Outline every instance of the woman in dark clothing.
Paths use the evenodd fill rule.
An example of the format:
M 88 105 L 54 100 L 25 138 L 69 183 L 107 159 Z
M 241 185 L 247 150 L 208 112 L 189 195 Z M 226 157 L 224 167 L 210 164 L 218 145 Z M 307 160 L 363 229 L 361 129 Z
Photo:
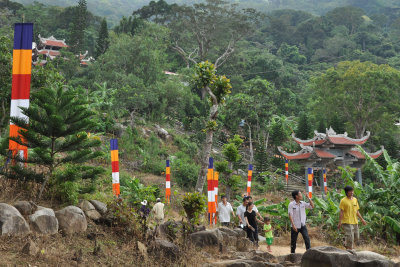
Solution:
M 244 215 L 247 225 L 246 232 L 247 230 L 247 237 L 254 243 L 258 246 L 258 236 L 257 221 L 261 223 L 265 223 L 264 222 L 257 219 L 257 215 L 255 211 L 253 209 L 254 205 L 253 202 L 249 202 L 247 206 L 246 213 L 245 211 Z

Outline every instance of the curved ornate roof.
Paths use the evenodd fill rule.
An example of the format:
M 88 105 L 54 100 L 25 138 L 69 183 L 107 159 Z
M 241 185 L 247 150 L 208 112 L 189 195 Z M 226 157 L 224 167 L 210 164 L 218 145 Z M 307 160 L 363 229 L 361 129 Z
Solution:
M 321 150 L 322 149 L 313 148 L 309 146 L 305 146 L 301 145 L 302 148 L 303 149 L 295 153 L 289 153 L 285 151 L 280 147 L 278 147 L 279 152 L 286 158 L 289 160 L 298 160 L 312 158 L 333 159 L 337 156 L 327 151 Z
M 314 138 L 306 140 L 298 139 L 300 138 L 295 137 L 294 132 L 292 135 L 293 138 L 296 143 L 306 146 L 318 146 L 328 142 L 332 144 L 341 145 L 350 145 L 348 146 L 360 145 L 364 144 L 369 138 L 370 137 L 370 133 L 369 131 L 365 132 L 368 133 L 363 137 L 359 139 L 349 138 L 347 132 L 343 134 L 337 134 L 331 127 L 330 129 L 326 129 L 326 133 L 318 133 L 316 130 L 314 133 Z
M 358 159 L 365 159 L 365 155 L 359 150 L 357 149 L 353 149 L 348 152 L 351 156 L 353 156 Z M 371 158 L 375 159 L 382 155 L 383 153 L 384 148 L 382 145 L 381 149 L 373 153 L 367 153 Z

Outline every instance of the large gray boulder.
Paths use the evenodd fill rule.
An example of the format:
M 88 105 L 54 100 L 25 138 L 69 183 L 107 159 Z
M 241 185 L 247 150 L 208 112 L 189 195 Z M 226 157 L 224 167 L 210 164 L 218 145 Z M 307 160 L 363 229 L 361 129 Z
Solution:
M 329 267 L 343 266 L 350 267 L 393 267 L 396 265 L 392 262 L 383 257 L 382 255 L 374 253 L 369 253 L 361 252 L 363 253 L 345 251 L 334 247 L 323 246 L 309 249 L 304 254 L 301 261 L 301 267 L 314 267 L 312 266 Z
M 83 200 L 80 204 L 79 206 L 86 215 L 86 216 L 92 220 L 99 220 L 101 216 L 101 215 L 96 209 L 94 205 L 90 202 L 86 200 Z
M 181 253 L 179 247 L 173 243 L 166 240 L 160 239 L 155 239 L 151 244 L 150 249 L 150 253 L 155 256 L 155 257 L 160 259 L 167 258 L 173 261 L 177 260 L 180 256 Z M 161 262 L 160 265 L 162 265 Z
M 26 201 L 18 201 L 12 205 L 23 215 L 28 215 L 32 214 L 33 208 L 30 202 Z
M 80 208 L 73 206 L 68 206 L 56 212 L 55 213 L 55 214 L 58 220 L 59 225 L 59 229 L 65 234 L 70 234 L 82 232 L 85 232 L 87 228 L 87 221 L 84 213 Z
M 257 261 L 246 259 L 236 259 L 234 260 L 227 260 L 223 261 L 204 264 L 203 267 L 210 267 L 214 266 L 223 267 L 265 267 L 266 265 L 265 263 Z
M 211 230 L 201 231 L 194 233 L 190 234 L 189 237 L 192 243 L 197 246 L 199 247 L 212 246 L 219 246 L 223 241 L 223 236 L 219 229 L 216 228 Z
M 45 208 L 41 207 L 33 214 L 28 217 L 30 221 L 34 231 L 39 233 L 42 234 L 56 234 L 58 231 L 58 221 L 53 210 L 49 208 Z
M 107 210 L 107 205 L 104 203 L 97 200 L 90 200 L 90 202 L 101 215 L 102 215 L 106 214 L 108 209 Z
M 239 237 L 238 239 L 237 237 L 236 247 L 237 251 L 244 252 L 248 251 L 254 247 L 254 244 L 247 238 L 243 237 Z
M 10 205 L 4 203 L 0 203 L 0 234 L 3 235 L 23 235 L 27 234 L 31 231 L 30 230 L 29 226 L 18 210 L 14 207 Z

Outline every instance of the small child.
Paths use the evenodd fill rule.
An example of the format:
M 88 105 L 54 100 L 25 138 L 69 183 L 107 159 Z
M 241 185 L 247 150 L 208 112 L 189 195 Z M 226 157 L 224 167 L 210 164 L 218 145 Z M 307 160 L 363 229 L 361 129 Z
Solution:
M 267 245 L 267 248 L 268 252 L 272 252 L 271 247 L 273 240 L 273 230 L 271 224 L 271 219 L 267 217 L 265 217 L 264 220 L 265 224 L 264 225 L 265 236 Z

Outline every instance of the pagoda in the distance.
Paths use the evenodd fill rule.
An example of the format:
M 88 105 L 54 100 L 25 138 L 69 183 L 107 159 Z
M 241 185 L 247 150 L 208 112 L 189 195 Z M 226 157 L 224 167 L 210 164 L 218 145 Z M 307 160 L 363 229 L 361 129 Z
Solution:
M 364 155 L 357 147 L 357 145 L 363 145 L 370 138 L 370 132 L 367 132 L 367 135 L 359 139 L 350 138 L 346 132 L 343 134 L 338 134 L 331 128 L 326 130 L 326 133 L 322 133 L 314 132 L 314 138 L 307 140 L 302 140 L 296 137 L 292 134 L 293 140 L 300 145 L 301 150 L 295 153 L 289 153 L 285 151 L 279 146 L 278 149 L 282 156 L 289 160 L 295 160 L 304 166 L 306 170 L 306 181 L 307 179 L 307 169 L 311 168 L 315 171 L 320 171 L 321 183 L 323 185 L 323 177 L 322 170 L 328 166 L 333 164 L 341 167 L 349 166 L 357 169 L 356 176 L 357 181 L 362 184 L 361 166 L 365 163 L 366 159 Z M 380 150 L 374 153 L 368 153 L 369 156 L 375 159 L 379 157 L 383 152 L 383 146 Z

